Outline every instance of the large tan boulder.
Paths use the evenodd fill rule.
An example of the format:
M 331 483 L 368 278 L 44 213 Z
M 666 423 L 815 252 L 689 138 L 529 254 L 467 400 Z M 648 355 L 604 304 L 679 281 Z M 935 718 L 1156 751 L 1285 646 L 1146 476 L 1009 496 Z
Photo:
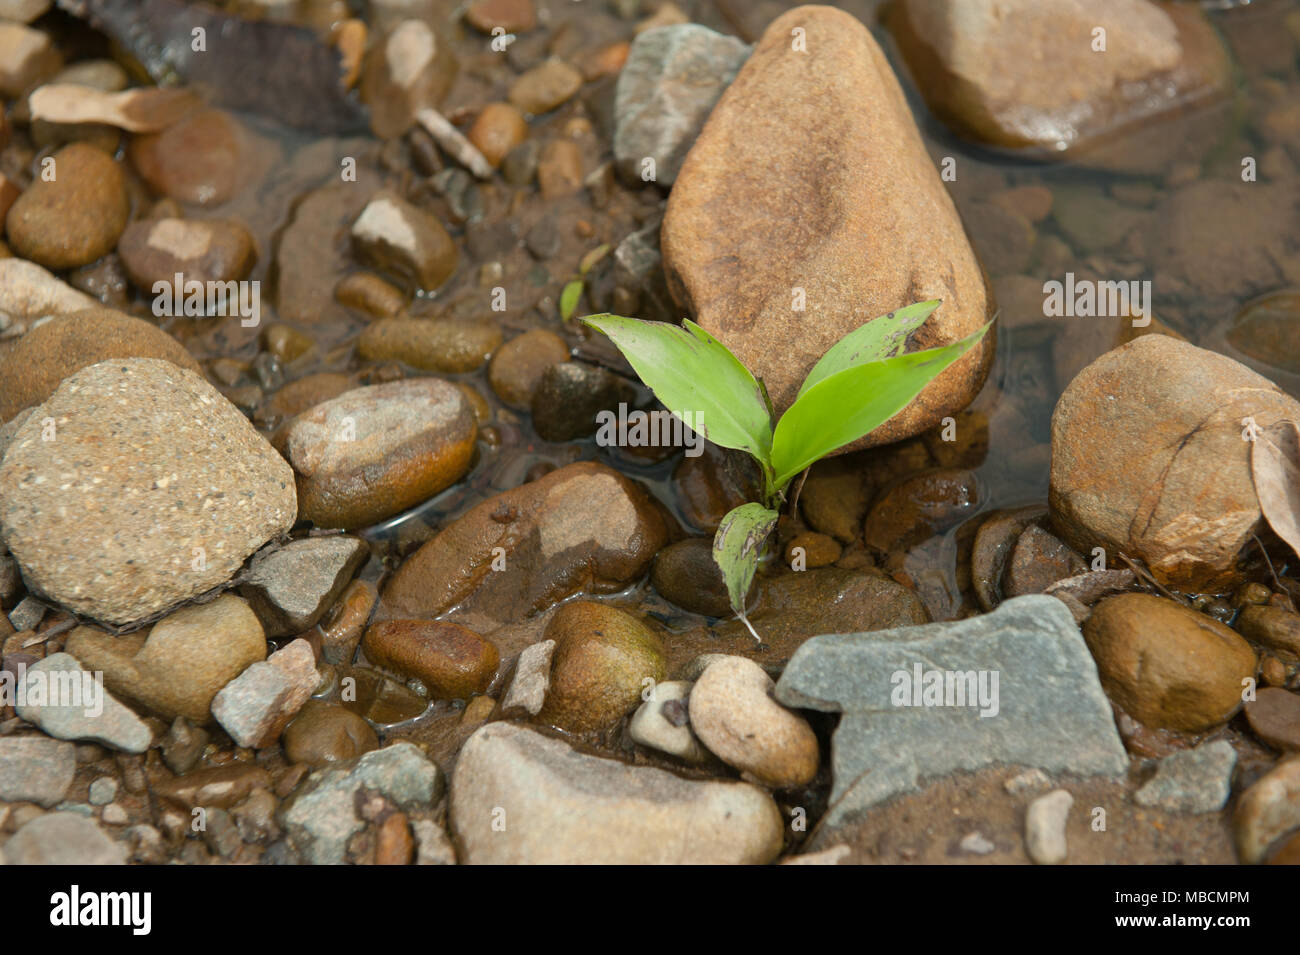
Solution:
M 1164 335 L 1146 335 L 1103 355 L 1077 375 L 1059 399 L 1052 418 L 1050 504 L 1054 526 L 1066 542 L 1085 557 L 1101 546 L 1110 565 L 1118 565 L 1120 553 L 1142 560 L 1162 584 L 1191 592 L 1224 590 L 1239 580 L 1238 562 L 1264 525 L 1251 471 L 1247 418 L 1261 431 L 1282 420 L 1300 420 L 1300 403 L 1259 375 L 1234 360 Z
M 714 110 L 686 160 L 670 196 L 661 236 L 664 267 L 673 297 L 700 325 L 723 341 L 766 384 L 778 414 L 790 405 L 811 366 L 839 339 L 872 318 L 914 302 L 940 297 L 944 303 L 912 337 L 911 350 L 951 343 L 979 329 L 995 312 L 992 294 L 955 209 L 926 150 L 894 74 L 868 30 L 851 15 L 826 6 L 804 6 L 774 20 Z M 922 431 L 969 403 L 983 384 L 995 348 L 992 335 L 938 377 L 913 403 L 854 447 L 885 444 Z

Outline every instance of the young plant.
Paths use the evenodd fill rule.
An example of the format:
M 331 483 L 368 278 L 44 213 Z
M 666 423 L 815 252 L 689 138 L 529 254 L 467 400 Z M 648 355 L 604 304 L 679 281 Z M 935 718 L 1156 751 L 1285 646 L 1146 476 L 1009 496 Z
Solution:
M 808 374 L 793 403 L 773 426 L 774 411 L 764 386 L 723 344 L 688 319 L 680 326 L 605 314 L 589 316 L 581 320 L 609 337 L 665 408 L 718 446 L 745 451 L 757 461 L 763 477 L 763 500 L 735 508 L 722 519 L 713 542 L 713 555 L 725 580 L 732 608 L 755 638 L 760 639 L 746 616 L 745 599 L 790 483 L 818 460 L 864 436 L 905 408 L 932 380 L 983 338 L 988 326 L 951 345 L 905 354 L 906 340 L 941 303 L 937 300 L 912 305 L 879 317 L 850 332 L 823 355 Z

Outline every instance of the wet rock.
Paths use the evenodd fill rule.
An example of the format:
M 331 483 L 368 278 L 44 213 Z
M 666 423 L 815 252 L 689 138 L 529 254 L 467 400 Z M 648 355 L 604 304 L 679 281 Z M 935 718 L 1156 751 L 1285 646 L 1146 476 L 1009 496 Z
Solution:
M 332 700 L 337 695 L 345 707 L 378 726 L 389 726 L 413 719 L 424 713 L 429 705 L 429 700 L 405 685 L 370 667 L 354 666 L 339 666 L 338 671 L 338 684 L 329 695 Z
M 340 304 L 374 318 L 390 318 L 398 315 L 406 308 L 406 297 L 400 289 L 375 274 L 367 272 L 358 272 L 347 275 L 339 281 L 335 288 L 335 298 Z
M 353 388 L 356 383 L 354 377 L 343 373 L 322 372 L 308 375 L 289 383 L 278 389 L 258 408 L 253 420 L 261 428 L 275 428 L 317 405 L 330 400 Z M 278 436 L 274 434 L 273 443 Z
M 1 530 L 31 589 L 77 612 L 120 626 L 140 621 L 228 581 L 249 554 L 293 524 L 297 509 L 290 468 L 234 406 L 199 376 L 166 361 L 134 358 L 100 362 L 72 375 L 17 431 L 0 466 Z M 43 421 L 54 419 L 58 440 L 43 440 Z M 59 474 L 81 475 L 81 480 L 50 480 Z
M 431 820 L 411 819 L 411 826 L 416 842 L 416 853 L 414 865 L 456 865 L 455 849 L 442 826 Z
M 1147 220 L 1147 216 L 1128 205 L 1096 194 L 1095 190 L 1064 186 L 1057 190 L 1053 212 L 1053 220 L 1067 240 L 1076 248 L 1088 254 L 1119 246 L 1126 236 Z
M 750 614 L 750 620 L 766 644 L 787 647 L 787 654 L 810 636 L 835 632 L 865 632 L 928 622 L 930 618 L 921 600 L 913 590 L 882 575 L 841 568 L 828 567 L 766 578 L 759 582 L 759 597 Z M 731 620 L 713 627 L 713 633 L 726 636 L 747 632 L 739 620 Z
M 1135 576 L 1131 570 L 1101 570 L 1091 571 L 1058 581 L 1046 588 L 1045 593 L 1063 601 L 1074 613 L 1076 621 L 1081 623 L 1091 614 L 1091 607 L 1107 597 L 1137 589 Z
M 786 563 L 798 570 L 810 569 L 827 566 L 836 563 L 841 557 L 842 549 L 839 543 L 831 536 L 812 532 L 804 532 L 794 537 L 787 543 L 784 556 Z
M 86 144 L 74 143 L 58 151 L 53 157 L 55 177 L 48 181 L 39 176 L 12 205 L 6 218 L 6 231 L 10 245 L 18 255 L 51 269 L 66 269 L 88 264 L 112 250 L 127 223 L 129 207 L 123 174 L 117 163 L 102 151 Z
M 465 700 L 476 694 L 485 692 L 495 673 L 500 658 L 496 645 L 462 626 L 447 622 L 411 620 L 390 620 L 374 624 L 366 631 L 362 645 L 367 658 L 374 664 L 421 681 L 434 699 Z
M 865 469 L 855 459 L 833 458 L 818 462 L 810 471 L 799 494 L 800 509 L 806 522 L 813 528 L 846 544 L 856 541 L 870 500 L 869 483 Z
M 965 218 L 972 242 L 985 268 L 993 275 L 1015 274 L 1024 271 L 1030 264 L 1037 236 L 1032 224 L 1021 215 L 989 202 L 977 202 L 972 204 Z
M 981 607 L 986 611 L 992 610 L 1004 599 L 1002 585 L 1004 574 L 1017 540 L 1027 526 L 1046 517 L 1046 509 L 1036 505 L 991 512 L 981 524 L 972 543 L 971 572 L 972 582 Z
M 985 325 L 995 308 L 954 206 L 934 169 L 889 64 L 866 28 L 849 14 L 823 6 L 795 9 L 774 20 L 714 110 L 688 156 L 670 195 L 661 238 L 665 273 L 674 298 L 766 383 L 778 415 L 790 406 L 806 374 L 829 347 L 863 322 L 916 301 L 940 297 L 945 303 L 912 338 L 912 349 L 955 342 Z M 888 443 L 923 431 L 969 403 L 984 381 L 995 344 L 991 335 L 932 382 L 912 404 L 852 448 Z M 898 231 L 885 223 L 923 215 L 927 229 Z M 793 274 L 806 300 L 806 313 L 791 312 Z M 793 28 L 805 30 L 807 53 L 790 54 Z M 798 224 L 778 237 L 762 224 L 775 221 Z M 836 121 L 808 123 L 811 115 Z
M 144 292 L 154 292 L 155 283 L 166 283 L 168 296 L 178 273 L 184 276 L 183 282 L 229 282 L 246 278 L 256 259 L 256 251 L 252 237 L 243 225 L 233 220 L 191 220 L 162 218 L 137 221 L 126 227 L 118 244 L 118 253 L 132 282 Z
M 110 691 L 170 719 L 182 714 L 196 724 L 209 723 L 212 698 L 250 665 L 266 658 L 265 638 L 260 623 L 245 601 L 232 595 L 224 595 L 209 603 L 187 607 L 173 612 L 149 629 L 117 637 L 86 627 L 78 627 L 69 635 L 65 649 L 87 670 L 103 672 L 105 685 Z
M 815 637 L 797 650 L 778 682 L 774 698 L 786 706 L 843 713 L 833 739 L 831 808 L 821 824 L 830 831 L 895 794 L 916 790 L 926 780 L 999 763 L 1078 775 L 1123 775 L 1129 762 L 1086 646 L 1067 610 L 1056 599 L 1034 594 L 1005 602 L 992 613 L 966 620 L 873 633 Z M 925 706 L 927 682 L 935 693 L 934 678 L 925 674 L 938 673 L 940 706 Z M 980 671 L 984 673 L 983 704 L 980 700 Z M 992 693 L 994 673 L 998 674 L 997 693 Z
M 273 744 L 319 684 L 314 654 L 309 643 L 300 637 L 274 653 L 263 662 L 255 662 L 218 692 L 211 702 L 212 715 L 238 745 L 259 749 Z
M 332 664 L 346 664 L 351 662 L 378 597 L 377 590 L 374 584 L 363 580 L 354 580 L 345 590 L 320 625 L 323 663 Z
M 345 858 L 348 840 L 365 826 L 356 809 L 356 796 L 363 788 L 377 792 L 404 810 L 427 809 L 441 794 L 444 784 L 441 770 L 412 743 L 398 742 L 360 757 L 355 763 L 315 771 L 282 809 L 281 819 L 292 845 L 310 865 L 341 864 Z
M 1087 567 L 1083 559 L 1053 535 L 1036 525 L 1031 525 L 1026 528 L 1017 541 L 1006 569 L 1005 592 L 1007 598 L 1042 592 L 1057 581 L 1083 573 Z
M 118 793 L 118 783 L 113 777 L 103 776 L 96 779 L 90 784 L 88 792 L 88 801 L 93 805 L 103 806 L 111 803 Z
M 647 678 L 657 682 L 666 677 L 663 649 L 659 639 L 637 618 L 615 607 L 583 601 L 566 604 L 552 617 L 544 636 L 554 642 L 549 689 L 538 719 L 572 733 L 591 733 L 606 729 L 638 704 Z
M 515 186 L 528 186 L 535 177 L 540 155 L 541 145 L 535 140 L 527 140 L 510 151 L 503 160 L 501 168 L 502 175 L 506 182 Z
M 257 554 L 244 576 L 241 591 L 261 620 L 269 638 L 300 633 L 312 628 L 339 596 L 369 556 L 369 545 L 359 538 L 341 535 L 294 540 L 283 547 Z
M 1241 634 L 1250 640 L 1268 647 L 1300 656 L 1300 616 L 1284 608 L 1272 605 L 1254 605 L 1243 607 L 1237 621 L 1237 628 Z
M 76 769 L 75 746 L 69 742 L 54 740 L 43 736 L 21 737 L 0 737 L 0 800 L 7 802 L 33 802 L 46 807 L 54 806 L 63 800 L 72 782 Z
M 686 780 L 660 769 L 634 766 L 580 753 L 561 742 L 520 726 L 499 722 L 481 727 L 462 748 L 451 784 L 450 820 L 462 861 L 468 864 L 569 864 L 767 863 L 776 857 L 782 845 L 782 820 L 776 805 L 765 792 L 749 784 Z M 494 821 L 504 811 L 506 831 L 494 831 Z
M 231 115 L 220 110 L 204 109 L 190 113 L 161 132 L 133 137 L 127 153 L 139 174 L 156 193 L 183 202 L 204 205 L 220 205 L 231 198 L 250 181 L 249 173 L 251 144 L 241 124 Z
M 980 497 L 980 489 L 974 472 L 958 469 L 939 469 L 924 472 L 902 479 L 880 493 L 873 504 L 864 524 L 865 543 L 883 554 L 911 547 L 955 524 L 975 510 Z
M 404 19 L 375 42 L 366 57 L 361 79 L 360 92 L 362 100 L 369 108 L 371 130 L 378 139 L 389 139 L 402 135 L 413 123 L 418 109 L 437 107 L 446 95 L 458 72 L 458 61 L 449 46 L 428 23 L 420 19 Z
M 947 0 L 909 0 L 896 6 L 889 25 L 930 108 L 963 135 L 986 144 L 1021 151 L 1036 158 L 1079 158 L 1096 146 L 1230 91 L 1230 66 L 1224 48 L 1209 23 L 1194 8 L 1136 0 L 1112 0 L 1088 4 L 1067 0 L 1017 0 L 1009 4 Z M 1096 29 L 1104 29 L 1107 47 L 1103 55 L 1095 50 Z M 1032 57 L 1015 55 L 1026 48 L 1036 51 Z
M 201 368 L 179 342 L 149 323 L 109 309 L 91 308 L 52 318 L 31 329 L 0 360 L 0 420 L 8 420 L 25 408 L 40 404 L 50 397 L 63 379 L 86 367 L 111 358 L 159 358 L 198 373 Z
M 362 527 L 398 513 L 425 500 L 459 480 L 468 469 L 473 454 L 477 429 L 473 412 L 460 390 L 447 381 L 424 377 L 351 390 L 298 416 L 288 425 L 281 445 L 297 477 L 299 520 L 310 520 L 320 527 Z
M 6 860 L 11 865 L 51 865 L 74 866 L 123 865 L 126 861 L 124 848 L 108 836 L 92 819 L 75 812 L 52 812 L 33 819 L 16 832 L 4 846 Z
M 805 785 L 815 777 L 819 762 L 817 737 L 805 719 L 772 700 L 773 681 L 755 662 L 739 656 L 725 656 L 708 666 L 690 691 L 689 711 L 691 728 L 706 747 L 725 762 L 741 771 L 745 778 L 773 788 L 782 789 Z
M 656 590 L 665 598 L 685 610 L 714 617 L 728 616 L 731 612 L 729 595 L 721 571 L 713 557 L 711 540 L 706 538 L 692 538 L 673 543 L 658 553 L 651 568 L 651 580 Z
M 1234 837 L 1240 861 L 1247 864 L 1257 864 L 1267 857 L 1269 848 L 1289 832 L 1300 827 L 1300 759 L 1292 758 L 1281 763 L 1251 786 L 1239 799 L 1233 818 Z
M 356 266 L 348 253 L 348 244 L 339 241 L 340 236 L 348 231 L 367 203 L 367 194 L 354 183 L 337 182 L 308 192 L 293 205 L 291 217 L 281 233 L 275 251 L 274 270 L 277 277 L 275 302 L 278 315 L 282 320 L 310 325 L 319 322 L 323 316 L 335 312 L 332 290 L 339 274 Z
M 161 742 L 162 759 L 165 765 L 176 774 L 183 775 L 190 772 L 198 765 L 210 738 L 210 733 L 201 727 L 197 727 L 185 717 L 176 717 Z
M 512 339 L 495 351 L 488 369 L 488 377 L 491 388 L 502 402 L 516 410 L 525 411 L 530 408 L 533 395 L 545 371 L 551 366 L 565 362 L 569 357 L 569 349 L 564 340 L 552 332 L 542 329 L 532 329 Z
M 50 316 L 70 313 L 97 307 L 99 303 L 89 296 L 71 287 L 34 263 L 15 257 L 0 258 L 0 331 L 8 337 L 20 336 L 40 320 Z
M 517 659 L 509 687 L 502 698 L 501 709 L 506 717 L 535 716 L 542 710 L 550 684 L 550 672 L 556 641 L 552 639 L 547 639 L 532 644 L 522 650 Z
M 1068 853 L 1066 839 L 1066 825 L 1069 812 L 1074 800 L 1069 792 L 1059 789 L 1048 794 L 1038 797 L 1029 804 L 1026 813 L 1025 845 L 1027 854 L 1036 865 L 1057 865 L 1065 863 Z
M 176 778 L 153 783 L 151 788 L 154 795 L 170 803 L 188 810 L 198 807 L 213 807 L 228 810 L 259 789 L 271 789 L 271 776 L 266 769 L 251 763 L 235 763 L 200 769 Z
M 635 398 L 635 389 L 624 379 L 598 366 L 566 361 L 548 367 L 542 373 L 533 394 L 531 404 L 534 430 L 546 441 L 567 441 L 589 436 L 598 431 L 596 417 L 601 411 L 617 409 L 619 403 L 631 403 Z
M 54 653 L 27 669 L 25 679 L 27 704 L 15 707 L 19 717 L 37 726 L 49 735 L 61 740 L 93 741 L 128 753 L 141 753 L 148 749 L 153 735 L 147 725 L 129 709 L 104 690 L 96 689 L 93 696 L 86 692 L 88 682 L 93 680 L 93 675 L 84 671 L 76 659 L 67 653 Z M 55 686 L 69 687 L 75 705 L 55 703 Z M 35 703 L 36 683 L 44 686 L 43 702 Z
M 635 743 L 673 755 L 689 764 L 700 764 L 708 761 L 710 755 L 692 730 L 689 717 L 688 700 L 693 684 L 687 681 L 666 681 L 657 683 L 649 691 L 648 696 L 634 714 L 628 725 L 628 735 Z
M 351 237 L 354 254 L 366 266 L 393 275 L 414 288 L 432 291 L 442 285 L 455 271 L 458 259 L 457 246 L 441 223 L 431 214 L 388 191 L 382 190 L 372 197 L 352 226 Z
M 537 24 L 536 12 L 533 0 L 474 0 L 465 11 L 466 22 L 480 32 L 489 35 L 498 27 L 507 33 L 523 33 L 534 29 Z
M 363 717 L 338 704 L 320 700 L 308 700 L 283 733 L 281 741 L 287 759 L 292 763 L 300 763 L 315 767 L 337 762 L 347 762 L 379 747 L 379 741 L 375 732 Z
M 525 113 L 539 115 L 551 111 L 569 100 L 582 86 L 582 74 L 573 67 L 559 59 L 552 58 L 528 70 L 514 81 L 508 92 L 508 99 L 510 103 Z
M 751 457 L 743 452 L 731 451 L 706 443 L 704 453 L 695 457 L 684 456 L 673 472 L 673 484 L 686 520 L 699 531 L 713 533 L 726 513 L 742 504 L 755 499 L 761 492 L 761 476 Z
M 1296 329 L 1300 322 L 1300 291 L 1282 291 L 1247 304 L 1239 311 L 1227 333 L 1227 339 L 1232 346 L 1249 357 L 1295 374 L 1300 374 L 1300 343 L 1296 339 Z
M 1083 630 L 1108 695 L 1126 712 L 1148 727 L 1196 732 L 1224 723 L 1242 704 L 1243 681 L 1256 675 L 1256 656 L 1247 643 L 1232 630 L 1206 616 L 1167 599 L 1147 594 L 1124 594 L 1106 599 L 1095 607 Z
M 528 125 L 522 113 L 509 103 L 493 102 L 483 107 L 467 135 L 468 140 L 478 149 L 493 168 L 498 168 L 510 151 L 526 139 L 528 134 Z
M 395 317 L 377 321 L 369 326 L 358 339 L 358 354 L 364 361 L 398 361 L 417 369 L 448 374 L 464 373 L 476 370 L 485 363 L 502 341 L 502 334 L 498 325 L 492 320 L 455 318 L 433 319 Z
M 574 194 L 581 189 L 584 181 L 584 170 L 581 150 L 576 142 L 559 139 L 548 142 L 542 149 L 539 155 L 536 173 L 540 192 L 544 199 L 553 200 Z
M 643 575 L 654 554 L 667 543 L 668 531 L 662 515 L 643 488 L 604 465 L 580 461 L 477 505 L 410 556 L 390 579 L 381 602 L 387 617 L 433 617 L 459 605 L 502 621 L 519 620 L 576 593 L 612 593 Z M 500 560 L 506 571 L 493 573 L 492 565 Z
M 1232 775 L 1237 762 L 1236 752 L 1227 740 L 1218 740 L 1192 749 L 1175 752 L 1161 760 L 1154 777 L 1134 794 L 1134 801 L 1139 805 L 1176 813 L 1203 813 L 1220 811 L 1230 797 Z
M 47 608 L 36 598 L 29 596 L 23 598 L 8 614 L 8 620 L 14 631 L 20 632 L 28 630 L 35 630 L 44 617 Z
M 673 184 L 690 147 L 720 97 L 750 53 L 750 48 L 734 37 L 724 35 L 697 24 L 684 24 L 641 32 L 632 44 L 617 84 L 615 102 L 614 155 L 621 174 L 630 182 L 642 182 L 644 160 L 654 160 L 654 180 L 668 187 Z
M 62 65 L 62 57 L 46 32 L 31 29 L 18 23 L 0 22 L 0 94 L 7 99 L 17 98 L 44 78 L 54 75 Z
M 1086 554 L 1099 545 L 1110 555 L 1121 553 L 1143 560 L 1160 583 L 1190 591 L 1213 591 L 1237 582 L 1239 555 L 1261 529 L 1261 514 L 1250 467 L 1250 442 L 1242 440 L 1243 418 L 1252 418 L 1261 431 L 1283 419 L 1300 420 L 1300 405 L 1268 381 L 1231 359 L 1161 335 L 1147 335 L 1101 357 L 1077 376 L 1058 401 L 1052 420 L 1051 508 L 1054 528 L 1074 550 Z
M 1237 310 L 1243 301 L 1274 290 L 1287 282 L 1284 260 L 1261 253 L 1266 249 L 1289 248 L 1300 197 L 1289 185 L 1202 180 L 1175 191 L 1158 206 L 1145 235 L 1150 266 L 1172 286 L 1176 281 L 1187 290 L 1181 297 L 1200 302 L 1200 306 L 1229 314 Z M 1217 229 L 1201 228 L 1208 221 L 1222 223 Z
M 1300 696 L 1283 689 L 1274 687 L 1259 690 L 1256 700 L 1247 702 L 1244 707 L 1247 719 L 1254 734 L 1271 747 L 1284 751 L 1300 751 Z

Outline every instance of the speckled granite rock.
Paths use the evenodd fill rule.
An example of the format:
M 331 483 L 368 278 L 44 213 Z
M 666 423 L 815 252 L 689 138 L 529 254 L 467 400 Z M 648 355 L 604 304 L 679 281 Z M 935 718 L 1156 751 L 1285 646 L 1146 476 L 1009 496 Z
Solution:
M 71 376 L 20 427 L 0 464 L 0 530 L 32 590 L 77 612 L 118 627 L 140 622 L 228 581 L 251 552 L 292 525 L 298 512 L 292 470 L 227 399 L 195 374 L 156 358 L 103 361 Z

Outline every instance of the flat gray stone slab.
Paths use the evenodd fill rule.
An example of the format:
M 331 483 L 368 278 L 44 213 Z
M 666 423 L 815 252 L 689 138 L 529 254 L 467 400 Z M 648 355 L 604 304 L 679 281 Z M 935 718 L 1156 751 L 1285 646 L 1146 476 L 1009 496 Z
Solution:
M 833 789 L 824 825 L 832 829 L 891 797 L 918 789 L 928 781 L 960 771 L 975 771 L 991 765 L 1021 766 L 1080 776 L 1124 774 L 1130 765 L 1093 660 L 1068 609 L 1052 596 L 1032 595 L 1005 601 L 992 613 L 965 620 L 857 634 L 818 636 L 798 648 L 776 687 L 776 699 L 788 706 L 843 713 L 832 743 Z

